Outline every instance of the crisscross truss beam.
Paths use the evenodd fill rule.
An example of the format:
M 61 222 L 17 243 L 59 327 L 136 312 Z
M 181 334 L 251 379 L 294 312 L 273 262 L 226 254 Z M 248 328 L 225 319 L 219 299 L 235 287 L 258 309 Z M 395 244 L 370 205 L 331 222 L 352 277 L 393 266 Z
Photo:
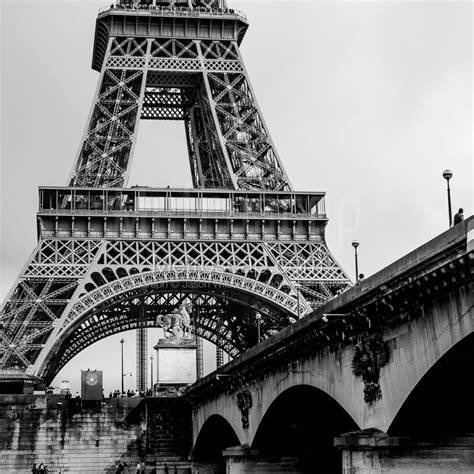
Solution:
M 54 378 L 53 372 L 60 370 L 76 355 L 90 345 L 114 334 L 129 330 L 136 330 L 140 324 L 140 313 L 145 316 L 145 327 L 150 328 L 155 327 L 156 315 L 169 313 L 185 301 L 192 304 L 194 319 L 194 334 L 212 342 L 232 356 L 237 356 L 256 342 L 257 336 L 257 327 L 255 321 L 256 310 L 264 316 L 259 328 L 265 339 L 289 324 L 289 316 L 275 308 L 258 303 L 242 294 L 237 300 L 232 292 L 213 292 L 211 287 L 204 293 L 204 287 L 200 285 L 193 290 L 191 286 L 184 292 L 169 288 L 157 293 L 156 288 L 141 292 L 138 296 L 131 293 L 119 303 L 102 306 L 91 312 L 62 337 L 58 344 L 58 349 L 54 356 L 49 359 L 43 373 L 46 379 Z
M 2 306 L 0 316 L 0 369 L 16 369 L 51 380 L 69 360 L 89 345 L 116 332 L 156 326 L 156 315 L 169 313 L 187 299 L 193 304 L 195 334 L 208 340 L 234 357 L 257 343 L 257 328 L 264 339 L 328 301 L 351 284 L 349 279 L 334 260 L 324 242 L 325 214 L 319 206 L 322 194 L 289 193 L 291 185 L 275 149 L 256 100 L 237 44 L 247 25 L 227 14 L 177 18 L 171 9 L 163 19 L 155 7 L 143 15 L 126 9 L 99 17 L 93 66 L 101 69 L 99 83 L 69 182 L 69 191 L 41 190 L 38 219 L 39 243 Z M 168 192 L 126 190 L 140 120 L 183 120 L 195 194 L 181 189 L 176 204 Z M 226 7 L 219 0 L 205 0 L 200 7 Z M 225 190 L 244 191 L 240 196 L 226 195 Z
M 148 120 L 184 120 L 193 185 L 197 188 L 219 188 L 253 190 L 290 190 L 290 184 L 265 125 L 243 63 L 237 42 L 221 40 L 217 41 L 191 39 L 114 37 L 110 40 L 91 114 L 77 159 L 68 185 L 76 187 L 122 187 L 126 185 L 140 118 Z
M 102 321 L 107 325 L 112 324 L 108 318 L 124 312 L 113 324 L 113 331 L 133 329 L 133 320 L 123 318 L 132 302 L 146 297 L 146 306 L 153 300 L 153 309 L 147 310 L 146 325 L 153 325 L 156 315 L 170 309 L 175 294 L 200 296 L 209 295 L 217 302 L 208 307 L 209 299 L 202 299 L 199 334 L 234 356 L 253 345 L 257 312 L 263 315 L 263 338 L 268 336 L 327 301 L 348 286 L 349 281 L 321 242 L 284 243 L 233 241 L 173 241 L 52 239 L 41 240 L 2 309 L 0 336 L 0 368 L 20 368 L 36 374 L 55 374 L 64 363 L 89 344 L 110 334 L 103 331 L 102 322 L 95 325 L 95 334 L 88 342 L 82 338 L 64 357 L 58 348 L 72 347 L 75 332 L 86 321 Z M 247 310 L 235 310 L 226 316 L 225 311 L 231 303 L 247 306 Z M 237 323 L 238 314 L 247 315 Z

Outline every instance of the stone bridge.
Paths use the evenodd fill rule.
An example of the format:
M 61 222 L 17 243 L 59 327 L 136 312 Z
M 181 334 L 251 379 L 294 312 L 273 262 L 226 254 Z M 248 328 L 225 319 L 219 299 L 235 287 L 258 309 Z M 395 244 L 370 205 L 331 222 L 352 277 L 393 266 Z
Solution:
M 190 387 L 186 395 L 193 408 L 193 459 L 201 472 L 212 472 L 227 465 L 227 472 L 433 472 L 474 472 L 474 392 L 471 382 L 474 364 L 473 299 L 474 218 L 470 217 L 371 277 L 363 280 L 315 312 L 255 347 Z

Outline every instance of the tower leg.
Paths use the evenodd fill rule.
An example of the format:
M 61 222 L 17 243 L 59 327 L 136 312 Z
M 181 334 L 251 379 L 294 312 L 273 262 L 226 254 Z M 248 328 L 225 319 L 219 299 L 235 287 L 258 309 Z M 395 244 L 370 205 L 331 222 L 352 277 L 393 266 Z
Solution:
M 143 105 L 147 73 L 147 63 L 150 44 L 147 39 L 121 38 L 110 38 L 109 44 L 93 106 L 79 152 L 68 185 L 78 187 L 123 187 L 127 184 L 131 159 L 136 141 L 138 126 Z M 135 65 L 138 69 L 130 69 L 131 65 Z M 111 60 L 112 55 L 116 60 Z
M 145 392 L 146 390 L 148 373 L 147 366 L 148 351 L 147 353 L 148 337 L 146 323 L 145 304 L 140 305 L 138 320 L 138 325 L 136 333 L 136 347 L 137 355 L 136 353 L 137 373 L 136 386 L 138 392 Z

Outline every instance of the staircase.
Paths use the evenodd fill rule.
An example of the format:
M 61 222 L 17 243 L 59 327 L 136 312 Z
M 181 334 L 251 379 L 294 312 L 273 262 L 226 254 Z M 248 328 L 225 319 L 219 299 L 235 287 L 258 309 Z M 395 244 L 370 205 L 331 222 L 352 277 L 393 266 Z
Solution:
M 154 465 L 157 474 L 165 474 L 167 465 L 169 474 L 187 474 L 191 472 L 191 464 L 188 460 L 188 455 L 190 447 L 190 413 L 181 401 L 182 400 L 175 398 L 168 397 L 164 398 L 152 399 L 148 410 L 148 452 L 153 453 Z M 150 459 L 151 455 L 146 458 Z

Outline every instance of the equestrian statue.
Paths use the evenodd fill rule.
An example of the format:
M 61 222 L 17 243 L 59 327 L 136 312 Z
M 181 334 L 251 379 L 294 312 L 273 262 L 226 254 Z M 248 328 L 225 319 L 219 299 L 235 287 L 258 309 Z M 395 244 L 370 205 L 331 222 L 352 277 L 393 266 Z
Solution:
M 165 315 L 158 315 L 156 319 L 156 324 L 163 329 L 165 338 L 187 339 L 191 338 L 192 332 L 191 315 L 190 317 L 191 303 L 187 302 L 183 302 L 179 307 L 179 309 L 174 309 L 173 312 Z

